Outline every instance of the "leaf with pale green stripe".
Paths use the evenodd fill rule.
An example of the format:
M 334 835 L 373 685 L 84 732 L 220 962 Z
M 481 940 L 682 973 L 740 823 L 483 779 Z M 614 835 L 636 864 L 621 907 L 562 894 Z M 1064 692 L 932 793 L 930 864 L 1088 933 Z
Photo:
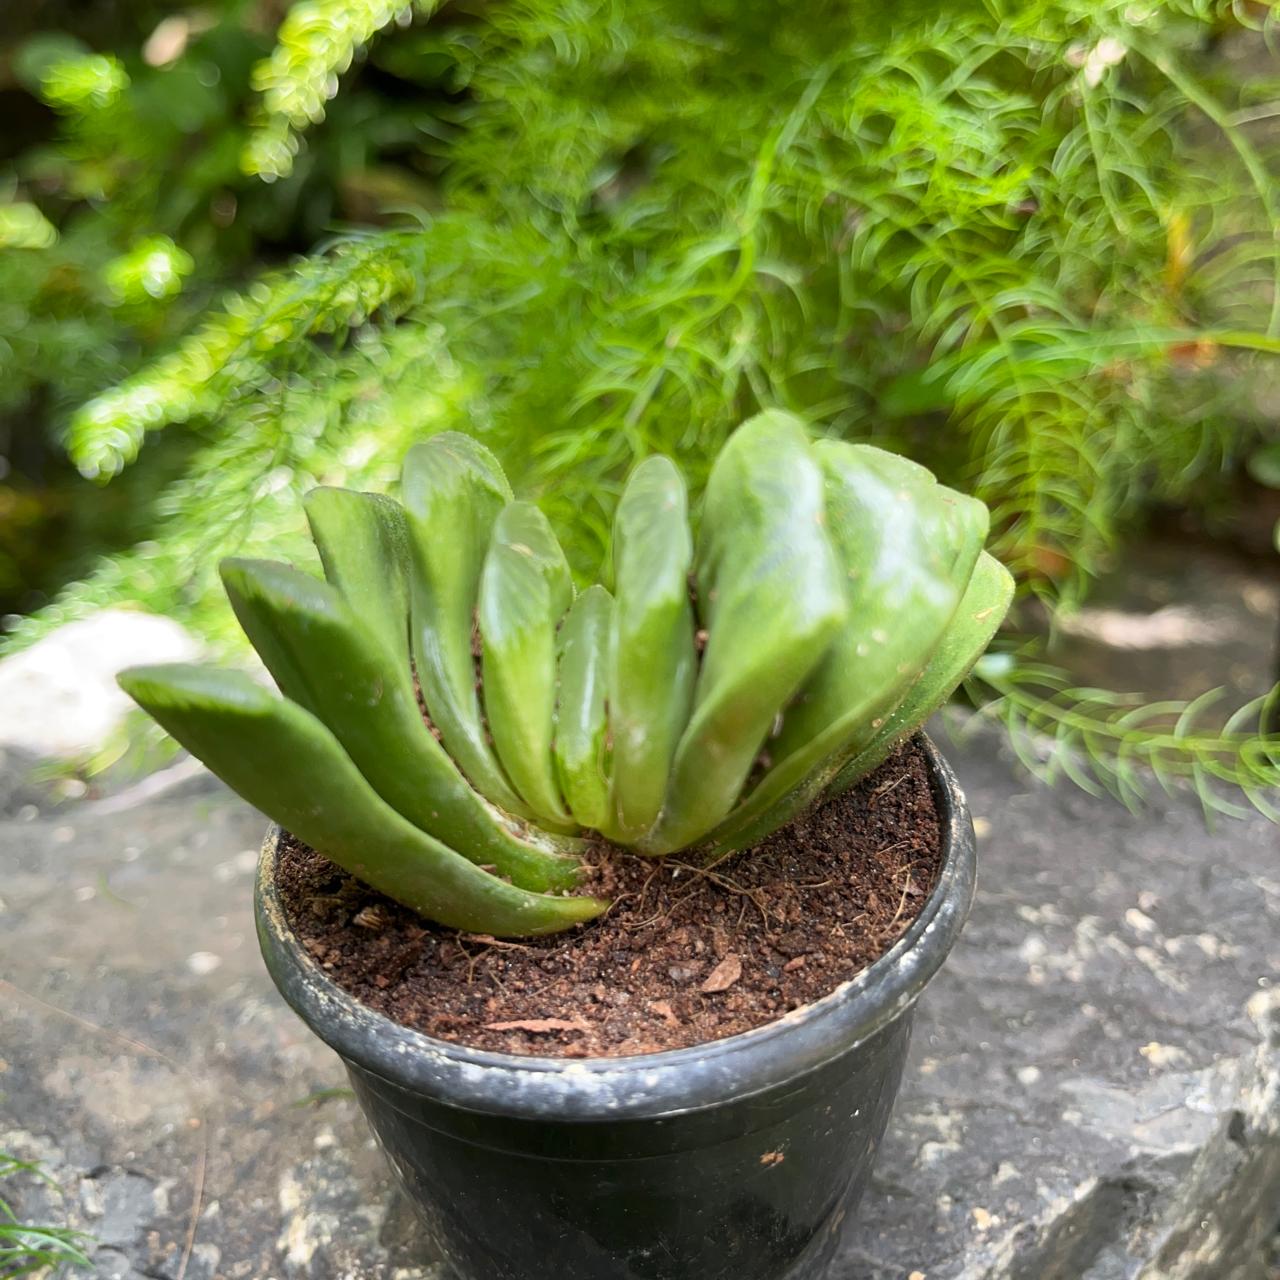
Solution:
M 956 505 L 951 491 L 939 486 L 930 473 L 873 447 L 823 440 L 813 447 L 823 471 L 828 532 L 843 571 L 849 612 L 818 666 L 787 708 L 780 733 L 770 742 L 771 767 L 754 789 L 709 838 L 717 847 L 740 847 L 762 833 L 762 818 L 773 820 L 775 807 L 830 759 L 861 748 L 874 736 L 876 722 L 886 716 L 921 670 L 958 605 L 965 583 L 954 581 Z
M 937 547 L 946 563 L 952 580 L 961 584 L 967 583 L 985 543 L 989 529 L 989 511 L 981 500 L 939 484 L 933 473 L 920 464 L 902 455 L 867 444 L 853 444 L 831 440 L 818 440 L 814 447 L 819 457 L 838 456 L 852 450 L 887 483 L 897 483 L 903 493 L 926 503 L 934 513 L 933 526 Z
M 830 789 L 834 793 L 847 789 L 881 763 L 901 740 L 917 730 L 954 692 L 986 649 L 1009 608 L 1015 585 L 1010 572 L 990 554 L 982 551 L 960 605 L 944 633 L 925 670 L 864 749 L 841 767 Z
M 180 742 L 248 802 L 365 883 L 443 925 L 500 936 L 540 935 L 562 931 L 601 913 L 608 904 L 592 898 L 536 894 L 504 882 L 413 825 L 377 795 L 330 731 L 305 709 L 271 694 L 242 673 L 176 665 L 134 668 L 118 677 L 122 688 Z
M 376 494 L 325 486 L 312 489 L 304 496 L 304 508 L 327 581 L 340 590 L 356 616 L 377 633 L 390 652 L 409 670 L 409 599 L 408 576 L 409 544 L 407 521 L 403 508 L 391 498 Z
M 773 410 L 748 421 L 733 434 L 715 462 L 707 486 L 696 569 L 699 604 L 709 636 L 696 688 L 693 715 L 679 743 L 662 818 L 640 847 L 642 852 L 664 854 L 706 836 L 730 812 L 777 716 L 820 659 L 846 614 L 842 575 L 825 530 L 823 476 L 803 424 L 792 415 Z
M 484 707 L 497 756 L 524 802 L 544 821 L 564 827 L 573 821 L 560 795 L 552 759 L 556 694 L 556 657 L 557 625 L 573 600 L 573 587 L 567 560 L 545 517 L 533 503 L 514 502 L 503 509 L 495 523 L 480 582 L 478 617 L 482 648 Z
M 401 496 L 408 517 L 411 547 L 411 639 L 418 677 L 432 722 L 440 730 L 446 748 L 476 789 L 507 811 L 530 817 L 532 810 L 522 802 L 494 756 L 487 737 L 477 694 L 473 636 L 480 579 L 495 519 L 512 497 L 510 486 L 494 456 L 471 437 L 449 431 L 412 447 L 404 462 Z
M 556 852 L 550 838 L 540 833 L 517 835 L 506 818 L 471 788 L 423 722 L 406 659 L 399 662 L 335 587 L 290 567 L 266 561 L 225 560 L 221 567 L 223 582 L 237 618 L 284 693 L 312 713 L 331 730 L 373 789 L 406 819 L 480 865 L 491 865 L 521 887 L 539 890 L 570 887 L 578 880 L 578 861 Z
M 851 786 L 882 762 L 899 742 L 920 727 L 929 716 L 945 702 L 985 650 L 1005 614 L 1012 596 L 1013 582 L 1006 569 L 985 551 L 981 553 L 961 603 L 952 615 L 925 668 L 880 724 L 824 761 L 788 792 L 776 794 L 757 789 L 738 812 L 709 838 L 702 851 L 704 859 L 715 860 L 730 852 L 750 847 L 795 818 L 826 794 L 837 794 Z
M 689 716 L 697 670 L 694 614 L 688 593 L 693 554 L 684 480 L 667 457 L 652 457 L 632 472 L 616 512 L 613 542 L 616 602 L 611 650 L 608 705 L 613 749 L 611 838 L 632 843 L 652 828 L 661 812 L 673 756 Z
M 776 768 L 793 783 L 824 757 L 842 750 L 854 735 L 872 736 L 872 722 L 884 714 L 919 673 L 963 595 L 987 529 L 985 506 L 938 484 L 930 472 L 905 459 L 870 446 L 822 440 L 813 447 L 823 469 L 828 530 L 844 573 L 849 613 L 822 660 L 787 711 L 780 734 L 769 748 Z
M 607 697 L 608 657 L 614 602 L 608 590 L 596 584 L 577 597 L 561 625 L 558 692 L 554 750 L 557 779 L 574 821 L 583 826 L 603 831 L 610 823 Z

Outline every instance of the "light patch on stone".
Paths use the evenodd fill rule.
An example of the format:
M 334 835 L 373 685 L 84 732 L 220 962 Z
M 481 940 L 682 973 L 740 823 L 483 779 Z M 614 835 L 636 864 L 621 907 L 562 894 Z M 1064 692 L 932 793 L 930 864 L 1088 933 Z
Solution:
M 191 954 L 187 960 L 187 966 L 195 975 L 204 976 L 210 974 L 220 967 L 222 963 L 222 958 L 214 953 L 202 951 Z
M 1187 992 L 1187 983 L 1173 970 L 1165 962 L 1158 952 L 1148 946 L 1135 947 L 1133 953 L 1140 963 L 1150 971 L 1163 985 L 1180 994 Z
M 919 1150 L 919 1160 L 922 1165 L 929 1166 L 934 1166 L 942 1162 L 949 1156 L 961 1150 L 959 1143 L 949 1141 L 945 1142 L 929 1141 L 922 1144 Z
M 259 853 L 255 850 L 245 850 L 215 865 L 212 872 L 215 878 L 221 883 L 230 883 L 239 877 L 253 873 L 256 869 Z
M 1241 592 L 1242 601 L 1248 610 L 1259 617 L 1270 618 L 1274 615 L 1277 604 L 1278 597 L 1276 592 L 1259 582 L 1248 582 L 1243 585 Z
M 1042 960 L 1048 952 L 1048 946 L 1044 939 L 1036 935 L 1028 935 L 1019 947 L 1019 958 L 1029 964 Z
M 1185 1050 L 1175 1046 L 1166 1045 L 1153 1041 L 1139 1047 L 1139 1054 L 1155 1067 L 1173 1066 L 1191 1061 L 1190 1056 Z
M 1129 927 L 1140 933 L 1149 934 L 1155 932 L 1156 926 L 1154 920 L 1136 908 L 1129 908 L 1125 913 L 1125 920 Z
M 1187 606 L 1171 605 L 1147 614 L 1112 609 L 1086 608 L 1073 613 L 1059 614 L 1055 619 L 1056 626 L 1063 632 L 1098 642 L 1117 649 L 1145 651 L 1215 644 L 1231 637 L 1234 629 L 1230 619 L 1215 617 Z
M 1026 904 L 1019 904 L 1016 908 L 1017 915 L 1025 922 L 1038 925 L 1068 923 L 1067 918 L 1059 907 L 1052 903 L 1048 903 L 1037 906 Z
M 1210 933 L 1202 933 L 1196 936 L 1196 943 L 1205 955 L 1215 959 L 1225 958 L 1239 953 L 1237 948 L 1227 945 Z
M 1018 1081 L 1025 1086 L 1035 1085 L 1041 1078 L 1042 1073 L 1038 1067 L 1029 1065 L 1019 1068 L 1016 1073 Z
M 212 1275 L 217 1271 L 221 1261 L 222 1253 L 221 1248 L 211 1243 L 203 1242 L 194 1244 L 192 1251 L 192 1259 L 199 1263 L 205 1273 Z

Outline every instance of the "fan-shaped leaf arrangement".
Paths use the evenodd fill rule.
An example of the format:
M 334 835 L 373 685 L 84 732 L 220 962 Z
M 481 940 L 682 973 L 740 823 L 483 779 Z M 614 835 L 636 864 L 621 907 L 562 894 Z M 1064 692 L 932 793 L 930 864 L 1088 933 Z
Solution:
M 226 560 L 221 575 L 238 618 L 284 696 L 278 697 L 242 674 L 188 666 L 137 667 L 121 675 L 122 687 L 174 736 L 252 804 L 361 879 L 440 924 L 502 936 L 552 933 L 598 915 L 608 904 L 573 892 L 581 877 L 579 832 L 593 831 L 644 856 L 694 849 L 709 856 L 747 847 L 871 769 L 946 698 L 985 648 L 1010 601 L 1010 575 L 982 549 L 989 517 L 983 504 L 939 485 L 923 467 L 870 446 L 811 439 L 799 419 L 769 411 L 740 426 L 713 465 L 694 541 L 683 478 L 669 459 L 654 456 L 635 468 L 619 504 L 614 529 L 614 593 L 595 585 L 577 596 L 560 543 L 536 506 L 516 500 L 495 458 L 471 438 L 448 432 L 413 448 L 405 461 L 401 500 L 335 489 L 313 490 L 306 508 L 326 580 L 268 561 Z

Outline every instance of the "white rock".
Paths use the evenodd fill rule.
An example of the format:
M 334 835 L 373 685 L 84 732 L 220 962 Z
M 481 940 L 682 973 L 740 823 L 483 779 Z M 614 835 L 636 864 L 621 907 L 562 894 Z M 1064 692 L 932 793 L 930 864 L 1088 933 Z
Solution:
M 121 609 L 109 609 L 58 628 L 28 648 L 0 661 L 0 746 L 15 747 L 38 756 L 60 758 L 86 753 L 102 745 L 133 703 L 116 687 L 115 676 L 124 668 L 134 664 L 191 660 L 199 654 L 198 642 L 179 624 L 163 617 Z

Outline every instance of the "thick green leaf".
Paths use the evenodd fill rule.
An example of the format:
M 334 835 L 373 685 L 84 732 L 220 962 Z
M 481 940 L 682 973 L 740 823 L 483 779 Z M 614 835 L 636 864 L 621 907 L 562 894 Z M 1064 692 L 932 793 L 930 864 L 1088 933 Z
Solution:
M 849 788 L 882 762 L 899 742 L 917 730 L 951 695 L 985 651 L 1008 610 L 1014 591 L 1014 580 L 1006 568 L 987 552 L 981 553 L 965 595 L 923 674 L 859 755 L 843 765 L 829 789 L 834 794 Z
M 412 556 L 411 586 L 413 655 L 426 706 L 449 752 L 476 789 L 505 810 L 529 817 L 532 811 L 519 798 L 490 749 L 477 696 L 473 636 L 481 573 L 495 520 L 513 493 L 494 455 L 470 437 L 453 432 L 441 434 L 411 448 L 404 462 L 401 497 L 408 516 Z
M 766 793 L 771 804 L 758 803 L 759 791 L 707 841 L 703 854 L 711 861 L 737 849 L 748 848 L 804 812 L 824 794 L 836 794 L 854 784 L 885 759 L 897 743 L 915 731 L 948 698 L 986 648 L 1004 616 L 1012 596 L 1013 581 L 1007 570 L 989 554 L 982 552 L 959 607 L 955 610 L 925 669 L 908 688 L 897 705 L 869 735 L 848 743 L 843 751 L 829 757 L 789 791 L 776 795 Z
M 354 613 L 378 635 L 387 648 L 409 670 L 408 528 L 404 511 L 396 501 L 381 495 L 324 486 L 312 489 L 305 495 L 304 506 L 312 536 L 321 558 L 326 580 L 341 591 Z
M 607 694 L 608 655 L 614 602 L 608 591 L 596 584 L 580 595 L 571 607 L 560 630 L 559 688 L 554 751 L 559 786 L 575 821 L 585 827 L 603 831 L 611 820 L 609 793 Z
M 903 689 L 919 674 L 961 599 L 987 531 L 986 506 L 938 484 L 930 472 L 905 459 L 870 446 L 823 440 L 814 446 L 824 472 L 828 530 L 844 572 L 849 614 L 818 667 L 786 712 L 781 731 L 770 749 L 776 768 L 790 763 L 791 782 L 860 733 L 866 741 L 874 731 L 873 722 L 896 704 Z
M 630 844 L 649 831 L 659 817 L 676 748 L 689 719 L 697 668 L 694 615 L 689 596 L 689 575 L 694 557 L 684 481 L 670 459 L 655 456 L 641 463 L 630 477 L 619 504 L 614 525 L 615 606 L 611 655 L 608 704 L 613 751 L 612 778 L 613 822 L 610 837 Z
M 699 605 L 709 636 L 696 688 L 694 714 L 679 743 L 663 816 L 640 850 L 658 854 L 684 847 L 711 831 L 729 813 L 778 714 L 824 654 L 846 614 L 842 575 L 825 528 L 823 476 L 802 422 L 776 410 L 757 416 L 735 431 L 714 464 L 707 487 L 696 569 Z
M 933 528 L 938 550 L 948 565 L 952 580 L 962 585 L 968 581 L 985 542 L 989 528 L 989 511 L 982 501 L 941 485 L 927 468 L 901 455 L 866 444 L 854 445 L 825 439 L 814 444 L 819 458 L 838 457 L 851 449 L 887 483 L 898 483 L 905 494 L 910 493 L 929 506 L 934 515 Z
M 334 587 L 287 566 L 263 561 L 229 560 L 222 562 L 222 579 L 239 621 L 286 696 L 310 711 L 333 733 L 375 791 L 409 821 L 481 865 L 491 865 L 521 887 L 540 890 L 570 887 L 578 881 L 577 860 L 554 852 L 550 840 L 538 834 L 517 835 L 503 815 L 472 790 L 424 723 L 410 677 L 407 651 L 395 656 Z
M 559 793 L 552 757 L 556 695 L 556 630 L 574 596 L 569 568 L 559 543 L 542 513 L 532 503 L 518 502 L 506 506 L 496 520 L 481 578 L 478 610 L 486 717 L 499 760 L 521 797 L 543 822 L 570 825 L 572 820 Z
M 965 583 L 952 577 L 957 561 L 967 578 L 970 567 L 966 546 L 958 557 L 954 534 L 958 514 L 980 506 L 937 484 L 930 472 L 870 446 L 823 440 L 813 447 L 823 469 L 828 531 L 844 573 L 849 612 L 816 669 L 786 711 L 781 730 L 768 747 L 773 763 L 753 791 L 710 837 L 714 844 L 738 847 L 742 838 L 753 843 L 765 834 L 760 820 L 815 770 L 864 746 L 923 668 L 960 601 Z M 975 525 L 985 533 L 985 518 Z
M 135 668 L 120 675 L 121 687 L 180 742 L 247 801 L 369 885 L 442 925 L 500 936 L 539 935 L 561 931 L 599 914 L 608 904 L 591 898 L 544 896 L 514 886 L 485 871 L 403 818 L 374 792 L 331 733 L 309 711 L 274 696 L 241 673 L 178 665 Z
M 1248 458 L 1246 466 L 1250 476 L 1259 484 L 1274 489 L 1280 489 L 1280 441 L 1272 441 L 1258 447 Z

